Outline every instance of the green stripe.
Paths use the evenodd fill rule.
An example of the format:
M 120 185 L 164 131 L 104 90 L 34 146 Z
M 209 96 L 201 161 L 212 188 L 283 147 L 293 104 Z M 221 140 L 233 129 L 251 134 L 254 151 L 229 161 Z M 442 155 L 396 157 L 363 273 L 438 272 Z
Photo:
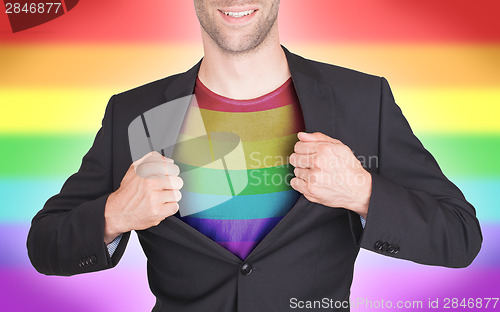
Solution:
M 181 171 L 181 175 L 184 179 L 184 183 L 183 190 L 202 194 L 223 195 L 231 195 L 223 186 L 227 185 L 228 179 L 232 181 L 232 185 L 240 185 L 245 183 L 246 187 L 237 195 L 252 195 L 272 193 L 284 191 L 291 189 L 289 183 L 293 175 L 293 166 L 288 165 L 266 168 L 243 170 L 228 170 L 225 172 L 221 169 L 206 168 L 177 163 Z
M 82 158 L 91 146 L 95 136 L 91 134 L 51 135 L 16 135 L 2 134 L 0 137 L 0 177 L 65 177 L 77 171 L 80 166 Z
M 95 134 L 47 135 L 22 135 L 0 134 L 0 177 L 66 177 L 78 170 L 81 160 L 92 144 Z M 419 136 L 423 144 L 435 157 L 446 175 L 457 177 L 500 177 L 500 134 L 473 134 L 469 135 L 449 134 L 424 134 Z
M 425 148 L 433 154 L 445 175 L 455 177 L 500 177 L 500 134 L 424 134 L 418 136 Z

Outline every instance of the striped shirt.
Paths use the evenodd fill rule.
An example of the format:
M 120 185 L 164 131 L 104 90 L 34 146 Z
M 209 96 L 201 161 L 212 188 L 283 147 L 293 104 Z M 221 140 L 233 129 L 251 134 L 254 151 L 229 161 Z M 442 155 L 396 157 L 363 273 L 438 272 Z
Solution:
M 181 191 L 183 196 L 179 203 L 182 220 L 197 230 L 244 260 L 252 250 L 274 227 L 292 207 L 300 196 L 298 192 L 292 189 L 289 182 L 293 176 L 293 169 L 288 160 L 297 140 L 297 133 L 305 128 L 300 105 L 291 78 L 279 88 L 263 96 L 248 100 L 236 100 L 224 97 L 212 92 L 197 79 L 195 89 L 195 101 L 191 103 L 181 129 L 180 135 L 172 157 L 180 168 L 184 184 Z

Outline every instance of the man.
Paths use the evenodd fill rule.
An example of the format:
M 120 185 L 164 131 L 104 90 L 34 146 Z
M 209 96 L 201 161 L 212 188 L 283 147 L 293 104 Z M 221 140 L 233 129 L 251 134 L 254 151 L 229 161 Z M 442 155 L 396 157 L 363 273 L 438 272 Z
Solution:
M 148 260 L 149 284 L 157 300 L 153 311 L 291 311 L 297 301 L 329 300 L 331 310 L 347 310 L 354 263 L 360 247 L 387 255 L 420 263 L 463 268 L 471 263 L 479 251 L 482 238 L 475 211 L 456 186 L 446 179 L 433 158 L 414 135 L 394 101 L 386 79 L 300 58 L 280 45 L 277 20 L 279 1 L 254 1 L 194 0 L 195 8 L 201 25 L 204 53 L 202 61 L 185 73 L 163 79 L 114 96 L 108 104 L 101 128 L 79 171 L 68 179 L 59 194 L 51 198 L 33 220 L 27 242 L 30 259 L 39 272 L 51 275 L 71 275 L 107 269 L 115 266 L 122 256 L 131 231 L 136 230 Z M 178 137 L 194 138 L 199 124 L 190 112 L 198 111 L 210 145 L 216 141 L 209 133 L 235 133 L 243 146 L 249 183 L 260 173 L 277 172 L 281 182 L 271 185 L 249 186 L 228 201 L 191 214 L 178 213 L 186 206 L 195 206 L 193 198 L 202 194 L 204 199 L 218 197 L 219 180 L 187 184 L 181 177 L 186 168 L 208 170 L 214 174 L 224 169 L 229 180 L 232 172 L 227 167 L 207 168 L 179 143 L 171 157 L 144 152 L 140 158 L 131 157 L 130 125 L 136 120 L 142 120 L 149 140 L 146 114 L 161 105 L 194 93 L 198 103 L 177 104 L 187 111 Z M 284 163 L 264 163 L 269 157 L 289 156 Z M 376 163 L 361 163 L 363 159 L 376 159 Z M 152 150 L 160 150 L 150 142 Z

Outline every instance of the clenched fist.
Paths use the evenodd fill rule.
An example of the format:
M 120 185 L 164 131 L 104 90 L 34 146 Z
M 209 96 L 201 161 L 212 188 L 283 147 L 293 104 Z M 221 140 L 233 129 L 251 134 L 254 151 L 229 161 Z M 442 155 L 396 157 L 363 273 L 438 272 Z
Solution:
M 133 230 L 143 230 L 158 225 L 161 221 L 177 212 L 179 208 L 178 202 L 181 198 L 180 190 L 183 184 L 182 179 L 178 176 L 180 171 L 178 166 L 174 164 L 173 160 L 165 157 L 154 151 L 149 153 L 132 164 L 129 168 L 121 182 L 119 189 L 112 193 L 108 198 L 105 208 L 105 225 L 104 240 L 107 245 L 120 234 Z
M 301 133 L 297 134 L 300 141 L 295 144 L 294 152 L 290 157 L 290 164 L 295 167 L 294 171 L 295 177 L 290 182 L 292 187 L 301 193 L 310 201 L 333 207 L 342 207 L 354 211 L 366 219 L 371 192 L 372 181 L 371 174 L 364 169 L 349 147 L 340 141 L 318 132 L 312 133 Z

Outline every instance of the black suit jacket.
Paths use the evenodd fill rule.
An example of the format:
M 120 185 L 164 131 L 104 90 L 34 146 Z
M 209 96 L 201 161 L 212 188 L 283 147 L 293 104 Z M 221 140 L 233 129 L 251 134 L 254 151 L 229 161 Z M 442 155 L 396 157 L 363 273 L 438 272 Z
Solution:
M 453 267 L 464 267 L 470 264 L 480 249 L 482 238 L 474 208 L 467 202 L 459 189 L 444 176 L 435 160 L 414 135 L 393 98 L 387 81 L 383 78 L 305 59 L 290 52 L 284 48 L 308 132 L 318 131 L 340 140 L 351 148 L 360 160 L 365 159 L 366 169 L 372 174 L 372 191 L 366 226 L 363 230 L 358 215 L 343 208 L 333 208 L 310 202 L 302 196 L 288 213 L 243 261 L 175 216 L 168 217 L 157 226 L 137 233 L 148 260 L 148 276 L 151 289 L 157 299 L 154 311 L 290 311 L 290 298 L 301 300 L 318 300 L 325 298 L 342 301 L 349 298 L 354 263 L 360 247 L 394 257 L 425 264 Z M 43 208 L 33 219 L 27 242 L 30 261 L 39 272 L 49 275 L 72 275 L 112 268 L 119 262 L 131 233 L 125 233 L 114 255 L 110 258 L 103 240 L 105 202 L 109 194 L 116 190 L 132 161 L 127 132 L 128 125 L 140 114 L 163 103 L 192 94 L 200 63 L 186 72 L 159 80 L 114 96 L 110 99 L 100 129 L 90 150 L 84 157 L 80 169 L 66 181 L 60 193 L 49 199 Z

